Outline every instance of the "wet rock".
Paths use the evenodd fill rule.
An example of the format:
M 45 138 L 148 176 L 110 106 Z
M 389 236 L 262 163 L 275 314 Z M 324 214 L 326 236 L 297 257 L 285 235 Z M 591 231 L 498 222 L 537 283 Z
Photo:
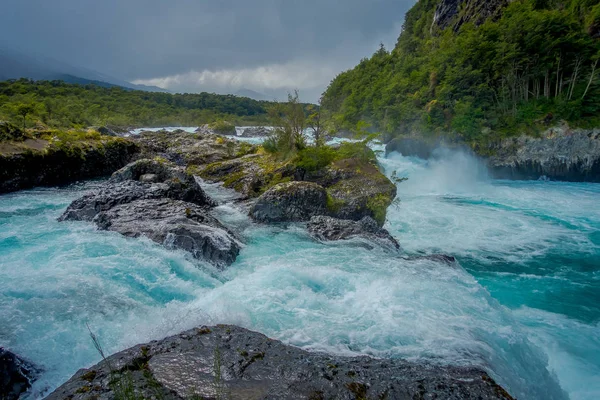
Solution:
M 99 212 L 106 211 L 120 204 L 126 204 L 136 200 L 145 200 L 166 198 L 185 201 L 201 206 L 215 206 L 214 201 L 209 198 L 196 181 L 193 176 L 178 168 L 156 160 L 139 160 L 114 173 L 111 180 L 94 191 L 72 202 L 65 212 L 58 220 L 63 221 L 69 220 L 86 221 L 91 221 Z
M 103 137 L 101 139 L 77 142 L 69 142 L 27 139 L 18 146 L 13 146 L 0 143 L 0 193 L 9 192 L 39 186 L 49 186 L 62 185 L 85 179 L 106 176 L 130 162 L 138 149 L 134 142 L 121 138 Z
M 369 217 L 365 217 L 359 221 L 343 220 L 325 216 L 316 216 L 311 219 L 307 226 L 309 232 L 316 238 L 323 241 L 331 241 L 346 240 L 354 238 L 362 238 L 374 243 L 390 249 L 399 250 L 400 246 L 398 242 L 387 230 L 380 228 L 376 221 Z
M 7 350 L 0 347 L 0 399 L 11 400 L 17 400 L 21 394 L 27 391 L 35 380 L 40 370 L 15 354 Z
M 241 245 L 234 235 L 223 226 L 213 217 L 209 215 L 206 209 L 187 202 L 162 198 L 164 199 L 140 200 L 118 205 L 100 213 L 93 219 L 100 229 L 118 232 L 125 236 L 132 237 L 138 237 L 143 236 L 170 249 L 181 249 L 191 253 L 196 258 L 206 260 L 220 267 L 224 267 L 233 263 L 239 253 Z
M 265 137 L 270 135 L 272 131 L 268 128 L 264 127 L 250 127 L 243 129 L 243 130 L 239 136 L 247 138 L 261 137 Z
M 420 399 L 511 399 L 510 395 L 480 369 L 467 367 L 444 367 L 395 359 L 391 360 L 374 359 L 367 357 L 345 357 L 309 352 L 287 345 L 258 333 L 234 326 L 221 325 L 213 327 L 201 327 L 162 340 L 139 345 L 114 355 L 87 370 L 81 370 L 46 398 L 51 400 L 96 398 L 102 400 L 116 397 L 110 380 L 126 379 L 132 383 L 137 394 L 144 398 L 182 399 L 193 397 L 205 398 L 250 399 L 374 399 L 383 398 L 399 400 Z M 110 375 L 112 371 L 127 371 Z
M 488 166 L 494 178 L 505 179 L 534 180 L 542 178 L 565 181 L 600 182 L 600 130 L 570 130 L 566 125 L 548 130 L 539 138 L 524 136 L 502 140 L 485 151 L 492 154 L 487 161 Z
M 250 216 L 256 220 L 262 222 L 294 222 L 307 221 L 314 216 L 327 214 L 327 191 L 321 186 L 317 184 L 309 182 L 289 182 L 276 185 L 259 197 L 250 211 Z
M 132 139 L 141 147 L 141 158 L 153 158 L 157 156 L 164 158 L 179 165 L 196 166 L 209 164 L 241 157 L 245 155 L 254 153 L 258 150 L 258 146 L 253 145 L 213 134 L 212 132 L 191 134 L 192 133 L 183 133 L 179 134 L 164 132 L 143 132 Z

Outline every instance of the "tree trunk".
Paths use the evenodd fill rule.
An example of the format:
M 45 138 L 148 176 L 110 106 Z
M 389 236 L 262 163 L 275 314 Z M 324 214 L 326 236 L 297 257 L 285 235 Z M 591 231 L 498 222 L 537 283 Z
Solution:
M 598 62 L 596 59 L 592 65 L 592 69 L 591 73 L 590 78 L 587 85 L 583 95 L 581 99 L 583 100 L 587 94 L 588 91 L 592 83 L 594 78 L 595 72 Z

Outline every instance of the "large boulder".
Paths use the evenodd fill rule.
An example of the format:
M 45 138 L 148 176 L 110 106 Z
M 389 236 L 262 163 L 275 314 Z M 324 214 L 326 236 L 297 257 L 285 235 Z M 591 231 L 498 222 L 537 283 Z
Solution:
M 0 399 L 7 400 L 17 400 L 21 394 L 28 390 L 39 372 L 39 369 L 15 354 L 7 350 L 0 347 Z
M 169 199 L 154 199 L 150 200 L 138 200 L 128 203 L 118 205 L 100 213 L 93 219 L 100 229 L 118 232 L 129 237 L 138 237 L 143 236 L 170 249 L 181 249 L 191 253 L 196 258 L 206 260 L 221 268 L 233 263 L 239 253 L 241 247 L 240 243 L 233 234 L 220 224 L 218 220 L 208 214 L 207 210 L 190 203 Z
M 124 386 L 137 398 L 183 399 L 192 398 L 243 400 L 289 399 L 391 399 L 400 400 L 423 399 L 438 399 L 457 400 L 464 399 L 511 400 L 511 396 L 481 369 L 470 367 L 436 366 L 422 362 L 410 362 L 399 359 L 375 359 L 367 357 L 347 357 L 308 352 L 236 326 L 220 325 L 193 329 L 165 339 L 135 346 L 112 356 L 87 370 L 83 369 L 48 396 L 46 400 L 82 400 L 91 398 L 106 400 L 116 398 L 115 389 Z
M 307 221 L 314 216 L 327 214 L 327 191 L 321 186 L 316 183 L 295 181 L 279 184 L 273 187 L 259 197 L 251 209 L 250 212 L 251 217 L 260 222 L 294 222 Z
M 330 241 L 347 240 L 355 238 L 360 238 L 365 239 L 369 242 L 380 245 L 385 248 L 392 249 L 396 251 L 401 249 L 397 240 L 386 230 L 380 227 L 375 220 L 369 217 L 365 217 L 359 221 L 346 220 L 342 220 L 326 216 L 316 216 L 311 219 L 307 226 L 308 230 L 313 236 L 322 241 Z
M 119 204 L 126 204 L 136 200 L 146 199 L 144 200 L 167 198 L 189 202 L 202 206 L 215 206 L 214 200 L 210 199 L 196 181 L 194 177 L 181 169 L 160 161 L 143 159 L 130 164 L 115 173 L 109 181 L 94 191 L 72 202 L 65 212 L 59 219 L 60 221 L 69 220 L 91 221 L 99 212 L 106 211 Z

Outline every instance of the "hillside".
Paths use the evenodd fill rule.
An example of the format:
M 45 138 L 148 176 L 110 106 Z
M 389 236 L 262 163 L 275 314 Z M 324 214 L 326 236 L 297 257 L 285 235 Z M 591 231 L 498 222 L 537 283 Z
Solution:
M 322 105 L 338 129 L 350 129 L 362 120 L 372 124 L 375 129 L 391 135 L 409 134 L 442 135 L 474 143 L 479 143 L 521 133 L 535 134 L 564 119 L 572 126 L 590 127 L 599 125 L 600 96 L 597 66 L 600 55 L 600 0 L 492 0 L 419 0 L 406 15 L 402 31 L 394 49 L 388 52 L 383 46 L 369 58 L 363 59 L 356 67 L 337 76 L 324 93 Z
M 252 122 L 259 123 L 266 119 L 266 108 L 272 103 L 228 95 L 220 95 L 207 93 L 193 94 L 176 94 L 130 90 L 119 87 L 103 87 L 91 84 L 86 85 L 68 84 L 61 81 L 33 81 L 22 79 L 21 80 L 0 82 L 0 120 L 9 121 L 21 126 L 31 127 L 39 123 L 52 127 L 69 128 L 81 128 L 95 125 L 140 126 L 193 126 L 212 122 L 218 119 L 226 119 L 233 122 L 248 123 Z

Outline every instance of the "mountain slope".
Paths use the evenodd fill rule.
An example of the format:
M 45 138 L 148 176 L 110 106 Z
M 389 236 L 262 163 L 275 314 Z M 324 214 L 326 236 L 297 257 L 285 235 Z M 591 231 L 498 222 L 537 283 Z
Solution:
M 414 134 L 449 135 L 468 141 L 491 140 L 503 135 L 537 131 L 554 121 L 564 119 L 575 125 L 592 125 L 600 123 L 600 86 L 597 60 L 600 56 L 600 0 L 490 0 L 419 0 L 406 16 L 404 26 L 395 48 L 390 53 L 381 47 L 371 58 L 364 59 L 353 69 L 342 73 L 334 79 L 324 94 L 323 105 L 339 128 L 351 128 L 363 119 L 388 134 Z
M 68 83 L 87 84 L 94 84 L 104 87 L 109 87 L 118 86 L 129 89 L 148 91 L 168 92 L 161 88 L 152 86 L 138 85 L 91 70 L 70 65 L 49 58 L 29 56 L 13 50 L 4 49 L 0 49 L 0 80 L 26 78 L 36 80 L 61 80 Z

